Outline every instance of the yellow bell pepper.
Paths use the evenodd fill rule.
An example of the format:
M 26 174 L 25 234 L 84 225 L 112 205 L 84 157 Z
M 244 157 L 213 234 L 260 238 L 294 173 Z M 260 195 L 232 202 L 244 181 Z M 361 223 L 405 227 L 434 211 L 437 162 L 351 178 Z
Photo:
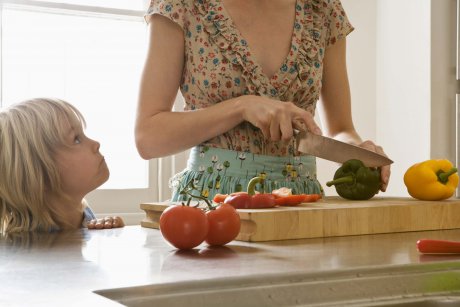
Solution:
M 459 178 L 456 167 L 454 167 L 450 161 L 445 159 L 440 159 L 438 160 L 429 160 L 415 164 L 407 170 L 404 176 L 404 182 L 410 195 L 416 199 L 433 201 L 446 199 L 452 196 L 459 183 Z

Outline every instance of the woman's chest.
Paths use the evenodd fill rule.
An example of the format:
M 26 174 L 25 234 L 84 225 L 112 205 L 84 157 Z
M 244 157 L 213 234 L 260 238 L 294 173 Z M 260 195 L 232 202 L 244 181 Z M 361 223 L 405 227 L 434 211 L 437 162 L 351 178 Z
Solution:
M 315 28 L 311 13 L 297 1 L 297 5 L 287 10 L 288 14 L 273 15 L 260 13 L 256 16 L 262 20 L 251 21 L 252 12 L 238 11 L 242 15 L 234 15 L 235 21 L 221 1 L 210 1 L 207 6 L 197 6 L 196 14 L 190 17 L 186 30 L 186 59 L 181 89 L 185 99 L 190 104 L 190 108 L 200 108 L 229 98 L 252 94 L 272 97 L 278 100 L 293 101 L 303 107 L 310 105 L 318 98 L 322 69 L 320 64 L 324 55 L 319 44 L 312 35 Z M 237 26 L 241 23 L 241 31 Z
M 235 28 L 236 32 L 247 42 L 247 46 L 256 62 L 260 65 L 265 74 L 269 77 L 273 76 L 281 66 L 285 60 L 291 48 L 293 32 L 296 19 L 295 1 L 291 0 L 282 2 L 280 5 L 275 1 L 270 4 L 262 4 L 258 5 L 257 1 L 253 2 L 249 1 L 242 2 L 239 0 L 227 0 L 223 2 L 224 9 L 229 16 L 230 26 Z

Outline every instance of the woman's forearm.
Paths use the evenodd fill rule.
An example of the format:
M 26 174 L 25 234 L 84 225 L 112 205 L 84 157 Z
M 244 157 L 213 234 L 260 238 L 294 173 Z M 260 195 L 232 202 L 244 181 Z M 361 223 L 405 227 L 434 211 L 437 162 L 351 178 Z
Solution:
M 228 131 L 243 121 L 243 97 L 238 97 L 227 100 L 207 108 L 198 110 L 181 112 L 165 111 L 159 112 L 152 116 L 142 118 L 138 118 L 136 125 L 136 144 L 141 157 L 145 159 L 150 159 L 169 155 L 177 153 L 187 149 Z
M 362 140 L 358 133 L 353 129 L 354 130 L 347 131 L 343 131 L 334 135 L 330 135 L 335 139 L 344 142 L 356 145 L 358 145 L 362 143 Z

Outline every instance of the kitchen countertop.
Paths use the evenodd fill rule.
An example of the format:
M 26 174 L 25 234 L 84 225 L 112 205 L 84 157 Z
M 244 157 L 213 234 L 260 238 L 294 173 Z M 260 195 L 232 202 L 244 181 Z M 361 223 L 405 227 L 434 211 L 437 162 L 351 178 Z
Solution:
M 234 241 L 221 248 L 210 248 L 203 244 L 191 251 L 178 251 L 166 243 L 158 230 L 136 226 L 128 226 L 120 229 L 94 230 L 82 229 L 74 232 L 47 234 L 24 234 L 2 240 L 0 244 L 0 306 L 118 306 L 116 302 L 92 292 L 98 290 L 148 285 L 174 284 L 192 281 L 202 281 L 245 278 L 253 276 L 274 276 L 288 274 L 319 276 L 333 272 L 355 272 L 357 276 L 370 270 L 384 270 L 401 267 L 433 266 L 441 263 L 458 269 L 460 262 L 460 255 L 420 255 L 415 244 L 418 239 L 425 238 L 451 240 L 460 240 L 460 230 L 448 230 L 310 239 L 254 243 Z

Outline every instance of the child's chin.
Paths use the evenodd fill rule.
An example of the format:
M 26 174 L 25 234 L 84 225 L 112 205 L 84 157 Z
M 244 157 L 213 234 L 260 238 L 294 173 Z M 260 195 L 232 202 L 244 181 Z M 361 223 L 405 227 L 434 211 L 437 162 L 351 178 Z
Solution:
M 106 171 L 102 173 L 100 177 L 100 181 L 98 187 L 99 187 L 108 181 L 108 180 L 110 176 L 110 172 L 107 167 L 106 170 Z
M 102 183 L 101 184 L 101 185 L 106 182 L 107 182 L 110 176 L 110 171 L 107 169 L 106 175 Z

